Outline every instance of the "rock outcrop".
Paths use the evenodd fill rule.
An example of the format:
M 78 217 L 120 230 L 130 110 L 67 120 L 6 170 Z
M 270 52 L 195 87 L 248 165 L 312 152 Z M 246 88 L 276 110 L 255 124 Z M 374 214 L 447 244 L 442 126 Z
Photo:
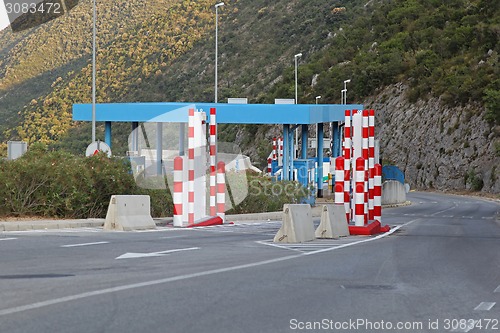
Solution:
M 405 174 L 406 180 L 413 188 L 445 190 L 479 190 L 492 193 L 500 193 L 500 126 L 495 126 L 484 120 L 485 109 L 478 105 L 470 105 L 454 107 L 445 106 L 437 97 L 421 100 L 414 104 L 410 103 L 406 97 L 407 86 L 400 83 L 385 89 L 375 97 L 365 101 L 365 107 L 376 109 L 376 137 L 380 140 L 381 156 L 384 161 L 397 165 Z

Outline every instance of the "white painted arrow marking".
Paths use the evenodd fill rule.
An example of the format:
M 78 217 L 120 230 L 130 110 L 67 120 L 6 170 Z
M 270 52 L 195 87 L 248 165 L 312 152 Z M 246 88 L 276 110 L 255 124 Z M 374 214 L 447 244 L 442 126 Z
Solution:
M 129 259 L 138 258 L 153 257 L 157 257 L 167 255 L 172 253 L 185 251 L 196 250 L 201 249 L 198 247 L 194 247 L 190 248 L 176 249 L 170 250 L 157 252 L 147 253 L 126 253 L 114 259 Z

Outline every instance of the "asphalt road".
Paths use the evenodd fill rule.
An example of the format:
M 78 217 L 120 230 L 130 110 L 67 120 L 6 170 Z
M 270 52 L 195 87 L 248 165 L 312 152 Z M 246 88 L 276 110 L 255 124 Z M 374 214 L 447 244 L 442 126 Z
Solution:
M 84 229 L 53 231 L 0 232 L 0 332 L 38 333 L 71 332 L 163 332 L 350 332 L 500 332 L 500 204 L 473 198 L 426 193 L 411 193 L 412 206 L 384 210 L 383 222 L 394 227 L 395 233 L 381 237 L 352 236 L 338 240 L 318 240 L 304 244 L 277 247 L 271 241 L 281 223 L 268 222 L 183 230 L 162 229 L 152 232 L 109 233 L 96 229 Z

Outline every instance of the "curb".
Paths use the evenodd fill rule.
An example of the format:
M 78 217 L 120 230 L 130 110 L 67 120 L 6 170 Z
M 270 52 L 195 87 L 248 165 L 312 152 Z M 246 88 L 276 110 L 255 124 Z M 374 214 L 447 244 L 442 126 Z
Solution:
M 391 204 L 382 205 L 382 208 L 393 208 L 400 207 L 409 206 L 413 203 L 411 201 L 407 201 L 403 203 Z
M 13 222 L 0 221 L 0 232 L 7 231 L 20 231 L 43 230 L 50 230 L 74 228 L 99 228 L 104 226 L 105 219 L 94 219 L 58 220 L 21 221 L 11 221 Z M 258 222 L 260 223 L 264 221 L 282 221 L 282 211 L 270 212 L 247 214 L 234 214 L 225 216 L 226 221 L 238 223 L 239 222 Z M 157 226 L 165 226 L 172 222 L 172 217 L 166 217 L 164 218 L 155 218 L 154 221 Z M 321 205 L 312 206 L 312 218 L 320 218 L 322 213 Z M 409 200 L 404 203 L 389 205 L 383 205 L 383 208 L 390 208 L 408 206 L 412 204 Z
M 233 222 L 239 222 L 243 221 L 247 222 L 251 221 L 260 222 L 269 220 L 276 221 L 281 221 L 283 212 L 281 210 L 276 212 L 253 213 L 249 214 L 242 214 L 226 215 L 226 220 Z M 321 217 L 322 211 L 321 206 L 312 207 L 312 217 Z
M 83 227 L 91 228 L 102 227 L 104 224 L 104 219 L 79 219 L 77 220 L 51 220 L 29 221 L 0 222 L 0 231 L 19 231 L 42 230 L 54 229 L 77 228 L 85 228 Z

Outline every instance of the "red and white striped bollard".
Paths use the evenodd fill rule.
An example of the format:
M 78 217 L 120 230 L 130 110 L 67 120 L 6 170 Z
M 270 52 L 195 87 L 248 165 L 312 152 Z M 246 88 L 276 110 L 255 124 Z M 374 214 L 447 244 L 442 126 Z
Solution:
M 354 220 L 356 226 L 365 226 L 365 195 L 364 191 L 365 185 L 365 162 L 364 158 L 360 157 L 356 159 L 355 184 L 355 192 L 354 205 L 355 213 Z
M 189 109 L 188 126 L 188 225 L 194 225 L 195 207 L 195 144 L 195 122 L 194 109 Z
M 173 186 L 174 193 L 173 194 L 173 209 L 174 207 L 173 216 L 173 225 L 176 227 L 183 227 L 183 158 L 179 156 L 174 158 Z
M 374 167 L 374 220 L 381 222 L 382 212 L 381 198 L 382 194 L 382 166 L 379 164 L 375 164 Z
M 209 149 L 210 153 L 210 210 L 210 216 L 216 216 L 216 169 L 217 143 L 217 136 L 216 113 L 216 109 L 211 107 L 210 112 L 210 145 Z
M 369 112 L 368 124 L 369 128 L 368 137 L 368 172 L 369 176 L 368 183 L 368 219 L 373 222 L 374 218 L 374 175 L 375 153 L 375 112 L 372 108 Z
M 224 224 L 225 222 L 225 194 L 226 190 L 225 177 L 225 164 L 223 161 L 219 161 L 217 165 L 217 216 L 219 216 L 222 220 Z

